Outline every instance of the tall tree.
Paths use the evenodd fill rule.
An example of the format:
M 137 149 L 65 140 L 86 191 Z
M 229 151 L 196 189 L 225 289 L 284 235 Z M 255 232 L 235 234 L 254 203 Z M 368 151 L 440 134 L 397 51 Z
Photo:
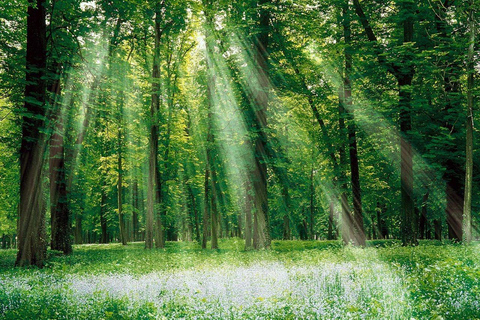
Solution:
M 208 104 L 207 127 L 206 156 L 206 179 L 205 184 L 209 184 L 205 189 L 205 202 L 210 204 L 205 206 L 205 210 L 209 210 L 211 234 L 211 249 L 218 249 L 218 216 L 216 192 L 217 188 L 217 175 L 215 165 L 215 147 L 214 118 L 215 98 L 216 93 L 215 86 L 216 82 L 215 73 L 215 54 L 214 18 L 212 10 L 212 3 L 209 1 L 204 1 L 205 7 L 205 15 L 206 21 L 205 28 L 206 50 L 207 72 L 207 106 Z
M 46 70 L 46 21 L 45 0 L 29 0 L 27 26 L 26 73 L 25 100 L 23 113 L 22 134 L 20 153 L 20 197 L 18 231 L 18 252 L 15 265 L 20 266 L 32 265 L 43 266 L 46 253 L 45 224 L 45 202 L 43 198 L 42 181 L 41 182 L 44 159 L 44 154 L 46 146 L 45 135 L 42 131 L 46 114 L 46 82 L 45 78 Z
M 472 240 L 472 194 L 473 172 L 473 100 L 474 78 L 475 65 L 474 64 L 474 58 L 475 36 L 476 32 L 474 14 L 474 0 L 468 0 L 468 11 L 469 43 L 467 61 L 467 111 L 466 134 L 466 161 L 465 184 L 465 188 L 463 212 L 463 241 L 469 244 Z
M 378 62 L 390 72 L 397 79 L 400 134 L 400 155 L 401 203 L 402 241 L 404 245 L 415 245 L 417 242 L 414 224 L 415 220 L 413 189 L 413 148 L 409 139 L 412 128 L 412 107 L 411 103 L 412 97 L 411 87 L 415 72 L 414 58 L 412 50 L 414 31 L 415 4 L 411 1 L 399 1 L 398 6 L 399 11 L 398 14 L 402 32 L 400 41 L 402 49 L 398 59 L 394 61 L 387 61 L 371 25 L 369 20 L 364 12 L 359 0 L 353 0 L 355 10 L 363 27 L 368 40 L 373 43 L 374 49 Z
M 51 249 L 61 251 L 65 254 L 69 254 L 72 252 L 71 235 L 70 211 L 68 207 L 66 173 L 65 163 L 64 136 L 65 132 L 64 127 L 64 111 L 57 100 L 60 99 L 61 88 L 60 79 L 60 75 L 61 65 L 57 65 L 57 72 L 55 73 L 51 89 L 50 107 L 52 108 L 55 115 L 52 120 L 55 124 L 54 131 L 50 139 L 50 153 L 49 157 L 50 201 L 51 225 Z
M 127 233 L 124 214 L 123 209 L 123 178 L 124 174 L 123 163 L 123 156 L 122 152 L 123 146 L 123 109 L 124 97 L 123 93 L 119 93 L 119 113 L 117 137 L 117 174 L 118 172 L 117 181 L 117 205 L 119 222 L 120 240 L 123 246 L 127 244 Z
M 354 235 L 355 241 L 358 245 L 365 246 L 365 234 L 363 218 L 361 192 L 359 170 L 359 165 L 357 145 L 355 117 L 354 114 L 354 105 L 352 99 L 352 85 L 351 81 L 352 67 L 352 53 L 351 18 L 349 0 L 346 0 L 342 8 L 343 14 L 342 25 L 343 23 L 344 40 L 345 44 L 344 55 L 345 62 L 343 80 L 343 103 L 345 106 L 344 110 L 348 123 L 347 127 L 349 152 L 351 185 L 352 190 L 353 206 Z
M 255 165 L 254 170 L 251 174 L 254 192 L 254 208 L 253 247 L 256 249 L 270 248 L 270 231 L 268 205 L 267 162 L 268 164 L 267 149 L 267 110 L 269 102 L 268 55 L 270 24 L 270 0 L 259 0 L 257 6 L 259 19 L 258 24 L 258 32 L 254 40 L 254 56 L 255 70 L 258 84 L 252 89 L 254 102 L 254 123 L 255 137 L 253 143 L 255 158 Z
M 461 66 L 457 57 L 454 41 L 453 27 L 449 24 L 448 12 L 455 2 L 448 0 L 442 0 L 435 11 L 435 23 L 437 31 L 438 44 L 437 48 L 445 53 L 440 59 L 440 67 L 445 71 L 443 74 L 443 88 L 442 97 L 440 104 L 442 108 L 441 113 L 443 115 L 441 125 L 448 136 L 444 138 L 445 144 L 442 148 L 446 151 L 445 155 L 441 161 L 445 169 L 443 176 L 446 186 L 445 190 L 446 200 L 446 217 L 449 238 L 460 242 L 462 238 L 462 229 L 463 197 L 465 173 L 463 167 L 463 148 L 461 148 L 463 140 L 463 136 L 459 134 L 461 129 L 456 123 L 461 112 L 461 94 L 460 96 L 461 84 L 460 80 L 461 72 Z
M 155 215 L 156 209 L 155 204 L 159 199 L 157 192 L 159 178 L 157 176 L 159 172 L 158 165 L 158 147 L 159 127 L 158 123 L 159 119 L 160 99 L 160 42 L 162 31 L 161 29 L 162 9 L 165 2 L 157 0 L 155 4 L 154 30 L 155 34 L 152 78 L 152 93 L 150 112 L 149 158 L 148 190 L 147 195 L 147 207 L 146 228 L 145 245 L 147 249 L 153 248 L 154 228 L 154 217 L 156 224 L 155 247 L 164 247 L 163 229 L 161 217 Z

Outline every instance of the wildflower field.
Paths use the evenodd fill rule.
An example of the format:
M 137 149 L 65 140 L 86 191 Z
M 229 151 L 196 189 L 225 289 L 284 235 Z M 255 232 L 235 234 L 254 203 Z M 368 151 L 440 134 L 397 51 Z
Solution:
M 416 319 L 480 319 L 480 244 L 466 246 L 436 242 L 421 242 L 419 247 L 404 248 L 394 241 L 371 241 L 366 248 L 343 247 L 339 242 L 313 241 L 276 241 L 269 251 L 244 251 L 242 239 L 220 241 L 221 250 L 202 250 L 194 243 L 167 243 L 166 249 L 146 251 L 141 243 L 75 246 L 73 254 L 65 257 L 49 251 L 48 265 L 42 269 L 28 269 L 14 268 L 15 250 L 0 250 L 0 319 Z

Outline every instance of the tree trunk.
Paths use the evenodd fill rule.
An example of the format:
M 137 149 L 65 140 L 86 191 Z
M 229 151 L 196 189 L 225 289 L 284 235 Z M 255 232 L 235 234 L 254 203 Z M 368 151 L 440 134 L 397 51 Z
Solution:
M 139 202 L 139 198 L 138 181 L 134 179 L 132 190 L 133 206 L 132 221 L 132 225 L 133 241 L 138 241 L 139 239 L 139 216 L 138 216 L 140 211 Z
M 152 249 L 154 237 L 154 221 L 157 209 L 155 203 L 159 200 L 157 195 L 158 181 L 158 162 L 157 158 L 158 154 L 158 129 L 160 98 L 159 99 L 160 91 L 160 45 L 161 31 L 160 27 L 161 13 L 161 4 L 157 1 L 155 9 L 155 39 L 152 78 L 152 98 L 150 110 L 151 121 L 150 125 L 149 148 L 149 169 L 148 182 L 147 205 L 145 244 L 145 249 Z M 157 217 L 156 222 L 155 247 L 164 247 L 163 238 L 163 228 L 161 219 Z
M 444 95 L 443 104 L 444 102 L 443 114 L 446 119 L 442 125 L 454 139 L 454 143 L 447 143 L 445 147 L 448 157 L 443 164 L 445 167 L 445 172 L 443 178 L 446 184 L 445 194 L 446 194 L 446 217 L 449 238 L 458 241 L 462 241 L 462 222 L 464 195 L 464 186 L 465 172 L 463 172 L 463 163 L 460 162 L 455 155 L 460 153 L 462 140 L 460 140 L 458 127 L 456 125 L 457 117 L 461 112 L 460 106 L 461 102 L 459 98 L 461 87 L 460 79 L 461 69 L 461 65 L 453 59 L 451 54 L 447 54 L 442 57 L 441 63 L 445 73 L 443 80 Z M 453 1 L 446 0 L 441 3 L 438 11 L 435 15 L 436 26 L 438 33 L 438 38 L 446 49 L 451 51 L 455 50 L 452 44 L 451 28 L 448 29 L 448 16 L 447 12 Z M 454 116 L 454 120 L 448 120 Z
M 214 62 L 215 58 L 214 20 L 209 6 L 206 11 L 206 22 L 205 29 L 207 65 L 207 94 L 208 114 L 207 123 L 206 160 L 206 179 L 205 183 L 209 185 L 205 189 L 205 202 L 210 202 L 210 205 L 205 207 L 205 209 L 209 208 L 211 235 L 211 249 L 218 249 L 218 227 L 219 223 L 217 205 L 216 200 L 217 181 L 215 165 L 215 156 L 214 152 L 215 146 L 214 121 L 213 120 L 215 104 L 214 100 L 216 95 L 215 87 L 216 83 L 215 66 Z M 207 172 L 210 176 L 208 178 Z
M 334 214 L 335 216 L 334 209 L 334 202 L 332 201 L 330 201 L 329 206 L 329 210 L 328 227 L 327 240 L 333 240 L 335 239 L 334 232 Z
M 216 188 L 215 186 L 217 182 L 216 179 L 216 171 L 212 163 L 211 168 L 211 180 L 210 178 L 211 186 L 210 204 L 211 212 L 211 249 L 218 249 L 218 234 L 219 220 L 216 199 L 217 199 L 216 194 Z
M 386 205 L 384 204 L 380 204 L 380 202 L 377 202 L 377 210 L 376 208 L 377 213 L 378 233 L 379 238 L 382 239 L 387 239 L 389 235 L 388 232 L 388 228 L 387 224 L 385 220 L 385 216 L 387 209 Z
M 413 149 L 411 144 L 408 140 L 412 127 L 411 93 L 410 89 L 415 71 L 412 62 L 413 58 L 410 52 L 403 54 L 397 75 L 397 79 L 399 90 L 400 126 L 401 136 L 401 196 L 402 218 L 402 239 L 403 245 L 416 245 L 417 242 L 414 223 L 415 219 L 413 191 Z M 413 40 L 414 24 L 413 16 L 414 12 L 412 3 L 404 2 L 400 13 L 407 17 L 403 20 L 403 43 L 411 43 Z
M 428 221 L 427 216 L 427 203 L 429 195 L 429 194 L 428 190 L 423 197 L 421 210 L 419 222 L 419 233 L 418 238 L 420 239 L 424 239 L 428 237 L 426 235 L 427 231 L 427 225 Z
M 252 193 L 252 188 L 250 180 L 247 178 L 245 182 L 245 249 L 248 250 L 253 248 L 252 217 L 253 200 Z
M 463 241 L 469 244 L 472 240 L 472 215 L 471 210 L 472 194 L 473 172 L 473 100 L 474 78 L 475 67 L 474 62 L 474 56 L 475 34 L 476 30 L 474 16 L 473 0 L 468 0 L 469 8 L 469 20 L 470 44 L 468 49 L 467 66 L 467 113 L 466 136 L 466 159 L 465 182 L 465 189 L 463 211 Z
M 187 174 L 187 170 L 185 170 L 184 175 L 184 183 L 186 190 L 186 201 L 188 217 L 192 239 L 194 238 L 197 242 L 201 243 L 200 231 L 198 211 L 195 196 L 191 182 L 189 182 L 189 178 Z M 190 165 L 185 162 L 184 167 L 186 168 Z
M 284 202 L 285 207 L 285 211 L 283 215 L 283 240 L 289 240 L 291 239 L 290 220 L 289 216 L 290 204 L 290 198 L 288 186 L 286 180 L 280 183 L 282 183 L 282 195 Z
M 75 216 L 75 231 L 74 238 L 75 244 L 83 244 L 83 239 L 82 220 L 82 213 L 78 212 L 77 212 Z M 81 208 L 82 212 L 84 210 L 83 207 Z
M 203 230 L 202 245 L 202 249 L 206 249 L 209 233 L 209 213 L 210 209 L 209 196 L 209 165 L 207 164 L 205 165 L 204 186 L 204 202 L 203 223 Z
M 356 244 L 362 246 L 366 246 L 363 218 L 360 183 L 358 155 L 356 135 L 356 129 L 351 89 L 352 88 L 350 76 L 352 69 L 351 38 L 350 15 L 348 0 L 344 3 L 343 12 L 343 23 L 345 46 L 344 53 L 345 59 L 345 63 L 343 87 L 343 102 L 345 106 L 344 111 L 348 120 L 348 132 L 351 179 L 353 206 L 354 235 Z
M 51 96 L 48 101 L 51 109 L 51 113 L 55 115 L 52 119 L 54 126 L 53 132 L 50 138 L 49 170 L 50 190 L 51 237 L 51 249 L 61 251 L 65 254 L 70 254 L 72 251 L 71 238 L 70 214 L 67 199 L 64 144 L 64 135 L 65 131 L 64 126 L 64 112 L 63 108 L 59 102 L 61 91 L 60 79 L 62 67 L 61 63 L 54 63 L 56 70 L 52 72 L 53 76 L 51 87 L 49 89 Z
M 127 235 L 123 210 L 123 175 L 122 152 L 122 131 L 121 127 L 122 125 L 120 121 L 120 125 L 118 131 L 118 155 L 117 168 L 118 172 L 117 187 L 117 199 L 119 222 L 119 226 L 120 238 L 122 245 L 127 245 Z
M 101 235 L 101 239 L 100 243 L 108 243 L 108 242 L 107 221 L 105 216 L 106 214 L 107 198 L 106 189 L 105 191 L 106 186 L 106 182 L 104 180 L 102 188 L 101 189 L 101 194 L 100 215 Z
M 18 233 L 18 251 L 15 264 L 19 266 L 36 265 L 40 267 L 43 266 L 46 254 L 45 223 L 45 207 L 42 189 L 42 174 L 44 153 L 46 147 L 45 136 L 42 130 L 44 123 L 46 95 L 45 68 L 46 70 L 46 27 L 45 0 L 29 0 L 27 23 L 26 77 L 25 99 L 22 129 L 22 138 L 20 152 L 20 195 Z
M 267 145 L 267 137 L 266 133 L 267 125 L 267 109 L 269 101 L 268 58 L 270 15 L 268 7 L 270 0 L 258 0 L 259 16 L 259 31 L 255 42 L 254 61 L 257 71 L 258 87 L 253 88 L 253 95 L 255 103 L 254 113 L 255 129 L 257 134 L 254 140 L 255 171 L 252 177 L 254 193 L 254 222 L 253 247 L 256 249 L 266 249 L 270 248 L 271 241 L 268 209 L 267 170 L 267 165 L 268 159 L 266 151 Z
M 310 176 L 310 214 L 309 219 L 310 217 L 309 230 L 309 238 L 310 240 L 314 240 L 315 236 L 314 231 L 314 225 L 315 221 L 314 217 L 315 213 L 314 192 L 315 188 L 314 187 L 314 171 L 313 162 L 312 160 L 312 164 Z
M 354 219 L 351 214 L 348 202 L 347 189 L 347 177 L 343 174 L 342 174 L 339 181 L 341 194 L 340 192 L 341 218 L 341 231 L 343 242 L 346 244 L 357 244 L 357 240 L 355 237 L 355 224 Z M 344 107 L 344 90 L 339 88 L 339 132 L 340 136 L 339 153 L 339 170 L 345 173 L 347 162 L 345 148 L 346 133 L 345 122 L 345 117 L 346 115 Z
M 237 224 L 236 237 L 241 238 L 242 238 L 242 218 L 243 218 L 241 210 L 238 210 L 237 213 Z

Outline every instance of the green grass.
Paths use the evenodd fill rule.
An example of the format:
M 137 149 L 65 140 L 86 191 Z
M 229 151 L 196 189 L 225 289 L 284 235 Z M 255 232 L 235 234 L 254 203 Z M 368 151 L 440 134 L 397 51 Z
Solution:
M 412 319 L 480 319 L 480 244 L 466 246 L 429 241 L 422 242 L 418 247 L 404 248 L 396 241 L 371 241 L 365 249 L 344 246 L 335 241 L 274 241 L 270 251 L 244 251 L 242 239 L 221 240 L 219 250 L 203 250 L 195 243 L 168 243 L 163 250 L 143 250 L 143 243 L 131 243 L 125 247 L 118 244 L 74 246 L 74 254 L 66 257 L 50 251 L 46 268 L 14 269 L 15 250 L 0 250 L 0 319 Z

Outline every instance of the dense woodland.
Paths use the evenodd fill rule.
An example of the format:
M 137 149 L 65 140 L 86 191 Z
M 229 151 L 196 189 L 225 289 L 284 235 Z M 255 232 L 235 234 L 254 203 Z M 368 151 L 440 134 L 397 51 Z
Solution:
M 144 241 L 146 249 L 162 248 L 166 241 L 197 241 L 205 248 L 219 248 L 219 238 L 238 237 L 245 239 L 245 249 L 269 249 L 272 239 L 337 239 L 363 247 L 367 239 L 401 239 L 404 245 L 416 245 L 419 239 L 449 239 L 468 242 L 479 236 L 480 192 L 480 157 L 478 124 L 479 67 L 478 40 L 480 1 L 430 0 L 248 0 L 244 1 L 204 0 L 11 0 L 0 3 L 0 232 L 2 248 L 18 247 L 16 265 L 44 265 L 47 247 L 69 255 L 73 244 Z

